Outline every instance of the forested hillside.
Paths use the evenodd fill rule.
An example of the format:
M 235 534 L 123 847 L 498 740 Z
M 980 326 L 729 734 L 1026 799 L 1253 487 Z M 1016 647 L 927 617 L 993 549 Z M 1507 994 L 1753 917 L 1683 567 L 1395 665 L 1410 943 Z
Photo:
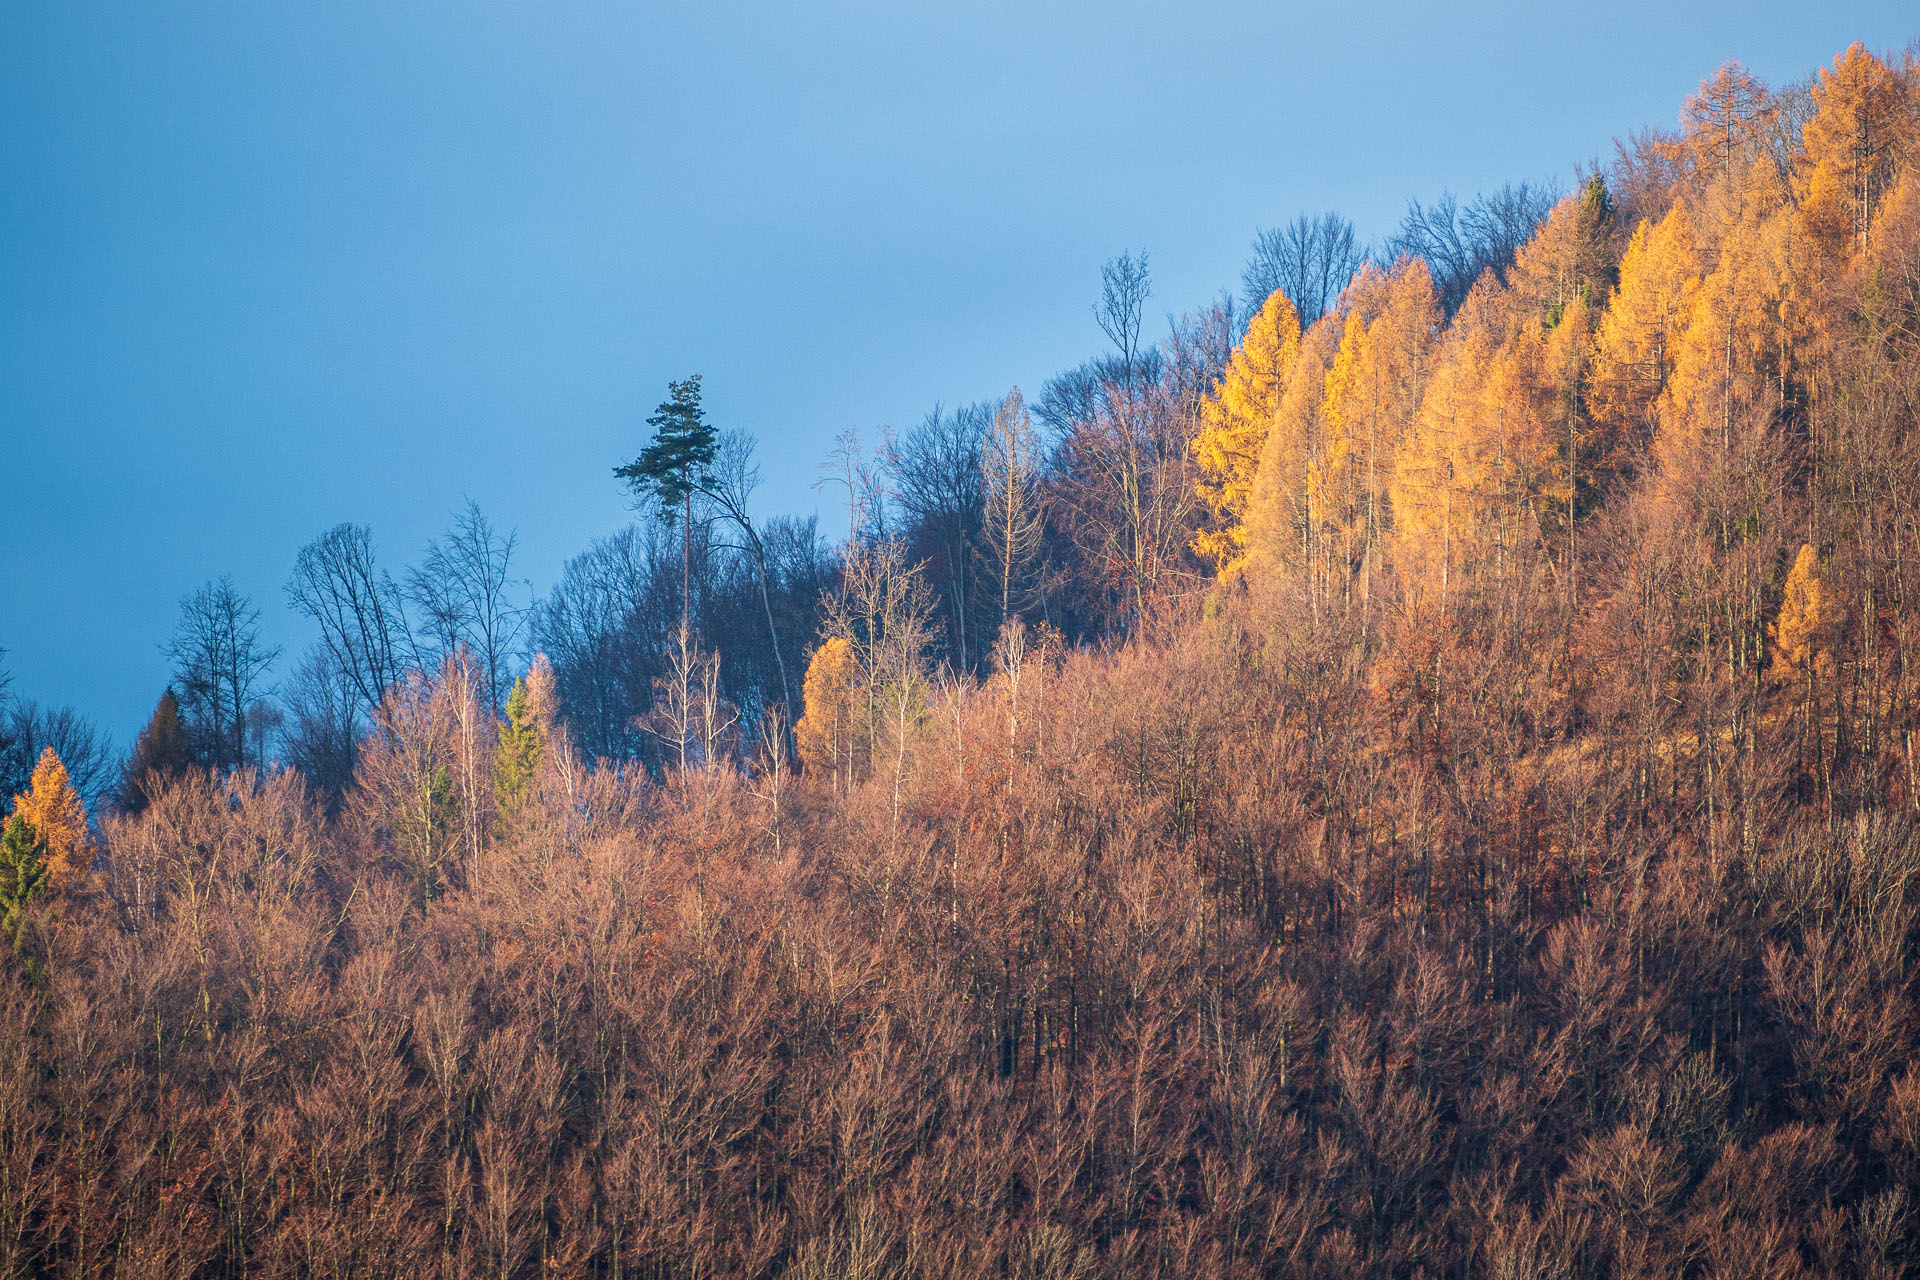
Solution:
M 1559 197 L 1536 186 L 1412 207 L 1397 236 L 1368 253 L 1332 214 L 1261 234 L 1245 288 L 1150 335 L 1146 255 L 1109 262 L 1095 314 L 1112 347 L 1027 396 L 937 410 L 912 431 L 837 442 L 822 491 L 852 534 L 830 547 L 810 520 L 755 521 L 752 441 L 706 422 L 697 377 L 675 384 L 620 473 L 646 514 L 577 558 L 543 600 L 514 596 L 511 538 L 473 507 L 398 578 L 377 564 L 370 530 L 343 524 L 298 552 L 286 595 L 319 637 L 272 698 L 256 606 L 220 580 L 190 598 L 168 652 L 179 674 L 117 777 L 83 722 L 16 698 L 0 741 L 18 795 L 0 852 L 0 1276 L 1278 1277 L 1903 1276 L 1920 1272 L 1920 760 L 1920 60 L 1850 48 L 1804 83 L 1770 89 L 1732 63 L 1704 79 L 1673 132 L 1641 131 Z

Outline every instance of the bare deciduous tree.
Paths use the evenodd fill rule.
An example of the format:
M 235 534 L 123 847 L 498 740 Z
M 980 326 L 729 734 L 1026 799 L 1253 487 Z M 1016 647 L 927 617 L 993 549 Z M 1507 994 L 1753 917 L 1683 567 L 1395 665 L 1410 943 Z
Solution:
M 1144 308 L 1151 291 L 1151 278 L 1147 254 L 1143 251 L 1137 255 L 1126 252 L 1102 265 L 1102 296 L 1092 309 L 1097 323 L 1115 347 L 1122 366 L 1122 386 L 1129 399 L 1134 392 L 1134 377 L 1140 354 Z
M 918 566 L 909 563 L 904 546 L 897 538 L 851 544 L 846 554 L 839 591 L 826 602 L 823 632 L 846 639 L 859 665 L 865 703 L 865 741 L 876 743 L 884 704 L 892 690 L 921 678 L 935 604 Z
M 486 704 L 497 714 L 509 683 L 508 666 L 523 631 L 530 608 L 521 602 L 526 584 L 510 578 L 517 535 L 513 530 L 501 535 L 475 502 L 469 500 L 445 534 L 430 541 L 420 564 L 407 574 L 406 594 L 433 635 L 440 659 L 451 655 L 462 645 L 474 654 Z
M 268 692 L 260 683 L 282 650 L 263 643 L 259 634 L 260 612 L 233 584 L 230 577 L 221 577 L 182 599 L 175 633 L 162 650 L 174 664 L 174 681 L 195 750 L 206 763 L 224 769 L 249 763 L 249 713 L 257 698 Z
M 26 791 L 35 765 L 44 749 L 53 748 L 66 768 L 74 788 L 93 806 L 114 782 L 113 751 L 108 737 L 95 722 L 69 707 L 45 707 L 30 698 L 18 698 L 0 709 L 0 803 L 10 803 L 12 797 Z
M 281 727 L 283 760 L 301 773 L 318 792 L 335 804 L 352 781 L 363 724 L 359 694 L 349 676 L 338 668 L 330 651 L 323 645 L 308 650 L 283 689 L 285 723 Z
M 1044 522 L 1041 508 L 1043 459 L 1039 440 L 1019 389 L 1014 387 L 993 411 L 979 455 L 983 517 L 981 534 L 989 562 L 989 571 L 998 609 L 998 625 L 1002 627 L 1031 604 L 1034 568 L 1042 549 Z
M 1120 386 L 1109 388 L 1105 410 L 1077 440 L 1081 461 L 1091 464 L 1091 482 L 1075 488 L 1083 528 L 1093 532 L 1097 541 L 1096 562 L 1119 568 L 1135 625 L 1145 616 L 1148 597 L 1157 593 L 1161 569 L 1172 542 L 1167 498 L 1177 487 L 1165 483 L 1185 465 L 1185 441 L 1170 439 L 1165 415 L 1148 398 L 1149 385 L 1138 374 L 1144 308 L 1152 286 L 1145 252 L 1136 256 L 1125 252 L 1102 267 L 1102 297 L 1093 309 L 1097 323 L 1116 348 L 1121 374 Z
M 738 713 L 721 694 L 719 686 L 720 655 L 703 650 L 695 643 L 690 626 L 677 626 L 666 672 L 656 679 L 654 708 L 646 718 L 647 727 L 671 754 L 672 763 L 682 772 L 716 766 L 725 756 L 725 737 L 738 720 Z
M 402 595 L 389 575 L 377 568 L 369 529 L 363 526 L 343 522 L 301 549 L 285 591 L 293 607 L 316 622 L 334 668 L 354 686 L 363 712 L 370 715 L 378 708 L 387 691 L 411 667 L 417 666 L 413 637 L 405 615 Z
M 1336 213 L 1328 212 L 1316 217 L 1302 213 L 1281 227 L 1257 231 L 1252 256 L 1242 273 L 1243 298 L 1248 316 L 1256 314 L 1275 289 L 1283 291 L 1295 309 L 1303 330 L 1332 307 L 1366 258 L 1366 248 L 1358 239 L 1352 222 Z
M 891 444 L 885 462 L 894 482 L 895 501 L 905 516 L 905 535 L 914 540 L 916 553 L 925 551 L 929 576 L 941 587 L 949 629 L 949 645 L 958 663 L 965 668 L 978 659 L 974 612 L 975 555 L 983 517 L 982 448 L 994 410 L 990 405 L 976 404 L 948 413 L 938 404 L 924 421 Z
M 1526 181 L 1505 184 L 1495 192 L 1478 196 L 1462 210 L 1453 194 L 1445 193 L 1430 206 L 1411 200 L 1398 232 L 1385 243 L 1386 257 L 1419 257 L 1427 262 L 1446 315 L 1453 315 L 1481 275 L 1490 271 L 1503 282 L 1520 246 L 1533 236 L 1559 195 L 1552 187 Z
M 759 482 L 758 466 L 753 460 L 754 441 L 744 432 L 726 432 L 720 436 L 711 462 L 693 477 L 693 487 L 715 514 L 733 527 L 743 541 L 733 547 L 749 556 L 756 576 L 770 644 L 778 674 L 783 708 L 792 706 L 792 694 L 773 605 L 773 568 L 766 544 L 755 527 L 749 509 L 752 495 Z

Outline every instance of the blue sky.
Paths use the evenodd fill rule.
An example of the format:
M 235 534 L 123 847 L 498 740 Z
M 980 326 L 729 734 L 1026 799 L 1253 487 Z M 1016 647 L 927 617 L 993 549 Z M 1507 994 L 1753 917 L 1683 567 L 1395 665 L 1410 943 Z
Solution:
M 711 416 L 762 439 L 765 511 L 813 510 L 815 465 L 838 430 L 913 423 L 931 407 L 1038 385 L 1101 345 L 1088 311 L 1103 260 L 1129 247 L 1151 253 L 1157 312 L 1184 309 L 1235 283 L 1254 231 L 1303 211 L 1342 210 L 1370 237 L 1391 229 L 1408 197 L 1471 192 L 1522 177 L 1568 182 L 1574 165 L 1642 124 L 1671 125 L 1685 93 L 1728 56 L 1775 82 L 1803 77 L 1855 38 L 1888 50 L 1920 34 L 1907 4 L 1052 4 L 425 4 L 406 0 L 128 5 L 20 2 L 0 8 L 0 639 L 19 693 L 80 708 L 127 743 L 167 681 L 164 641 L 182 595 L 223 572 L 257 600 L 288 665 L 311 637 L 280 596 L 297 547 L 341 519 L 367 523 L 397 571 L 469 496 L 521 536 L 520 571 L 543 591 L 567 557 L 631 517 L 609 470 L 637 453 L 668 378 L 702 371 Z

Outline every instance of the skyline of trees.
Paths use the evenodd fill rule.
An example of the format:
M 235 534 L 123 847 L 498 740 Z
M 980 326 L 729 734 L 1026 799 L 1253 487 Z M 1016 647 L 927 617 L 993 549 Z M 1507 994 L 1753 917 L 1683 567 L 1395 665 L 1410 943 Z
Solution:
M 1243 444 L 1203 457 L 1224 436 L 1201 425 L 1222 403 L 1214 384 L 1245 352 L 1260 311 L 1227 297 L 1169 320 L 1167 337 L 1149 340 L 1147 256 L 1124 254 L 1107 264 L 1094 317 L 1113 349 L 1048 381 L 1034 401 L 1030 499 L 1016 539 L 1027 618 L 1082 644 L 1131 635 L 1153 597 L 1205 591 L 1211 570 L 1296 547 L 1297 557 L 1353 566 L 1366 599 L 1389 519 L 1449 583 L 1461 556 L 1510 537 L 1516 507 L 1546 540 L 1572 540 L 1607 489 L 1635 472 L 1639 450 L 1671 451 L 1708 415 L 1673 411 L 1657 432 L 1657 400 L 1718 399 L 1724 448 L 1741 400 L 1757 404 L 1758 388 L 1729 388 L 1732 369 L 1680 358 L 1685 343 L 1725 347 L 1733 325 L 1758 328 L 1759 311 L 1724 310 L 1718 337 L 1691 317 L 1700 293 L 1757 301 L 1775 286 L 1749 280 L 1787 223 L 1767 212 L 1784 199 L 1794 204 L 1793 233 L 1830 252 L 1844 237 L 1866 248 L 1875 206 L 1890 194 L 1909 120 L 1902 72 L 1866 55 L 1775 90 L 1732 63 L 1703 80 L 1671 134 L 1648 130 L 1617 142 L 1614 161 L 1557 202 L 1541 183 L 1519 182 L 1469 200 L 1411 201 L 1398 232 L 1368 250 L 1336 214 L 1307 216 L 1256 235 L 1243 284 L 1308 264 L 1345 281 L 1337 296 L 1343 326 L 1373 326 L 1381 298 L 1414 287 L 1396 262 L 1424 263 L 1440 318 L 1400 358 L 1457 353 L 1394 391 L 1399 365 L 1379 360 L 1389 334 L 1303 334 L 1309 383 L 1331 376 L 1334 395 L 1307 391 L 1267 413 L 1297 420 L 1275 447 L 1304 451 L 1261 480 Z M 387 687 L 465 647 L 481 654 L 496 715 L 513 674 L 538 648 L 535 616 L 568 617 L 566 576 L 543 597 L 509 574 L 517 538 L 470 503 L 413 566 L 378 567 L 368 528 L 343 524 L 300 550 L 286 597 L 317 625 L 321 642 L 240 713 L 210 702 L 184 665 L 174 679 L 190 727 L 227 762 L 300 761 L 333 790 L 351 773 L 351 748 Z M 942 409 L 900 436 L 884 429 L 858 502 L 875 535 L 900 538 L 937 595 L 934 659 L 979 674 L 1015 593 L 990 582 L 986 460 L 992 405 Z M 734 602 L 695 631 L 717 638 L 730 698 L 752 720 L 776 702 L 799 718 L 798 675 L 818 634 L 818 613 L 776 581 L 783 570 L 748 510 L 755 477 L 751 436 L 731 432 L 722 467 L 690 455 L 671 478 L 690 517 L 695 473 L 709 480 L 699 520 L 682 520 L 682 607 L 691 610 L 694 525 L 715 521 L 713 571 L 738 578 L 727 557 L 744 554 L 759 595 L 761 640 L 746 644 Z M 594 742 L 616 754 L 647 754 L 630 723 L 645 712 L 671 638 L 633 611 L 626 639 L 550 638 L 603 653 L 598 674 L 568 684 L 598 690 Z M 0 755 L 23 778 L 40 744 L 57 739 L 87 793 L 103 799 L 113 783 L 112 747 L 84 717 L 14 699 Z M 846 548 L 826 545 L 792 570 L 814 588 L 836 571 Z M 607 696 L 609 650 L 649 656 L 626 676 L 620 710 Z M 1517 343 L 1497 331 L 1530 307 L 1540 324 Z M 1463 431 L 1462 414 L 1481 404 L 1497 427 Z M 1255 526 L 1268 544 L 1253 556 L 1239 549 Z M 1720 263 L 1718 244 L 1732 244 L 1750 258 Z M 1364 405 L 1343 392 L 1353 378 L 1366 380 Z M 1298 284 L 1312 314 L 1318 285 Z M 1263 485 L 1263 509 L 1239 514 Z M 777 681 L 743 673 L 770 664 Z
M 534 614 L 544 601 L 525 580 L 507 577 L 519 535 L 498 529 L 471 499 L 414 564 L 384 569 L 375 564 L 372 529 L 346 522 L 301 548 L 284 594 L 290 608 L 316 625 L 319 645 L 289 662 L 271 698 L 249 700 L 254 725 L 211 706 L 225 725 L 221 755 L 230 764 L 242 758 L 231 743 L 251 741 L 255 765 L 272 756 L 338 781 L 351 772 L 347 740 L 408 669 L 430 670 L 462 644 L 483 656 L 496 709 L 512 680 L 505 664 L 527 662 Z M 1039 425 L 1027 465 L 1037 483 L 1064 469 L 1117 478 L 1121 499 L 1111 503 L 1090 484 L 1055 486 L 1051 504 L 1035 500 L 1013 545 L 1033 560 L 1027 592 L 1043 616 L 1074 634 L 1095 635 L 1119 618 L 1111 587 L 1093 582 L 1105 569 L 1054 563 L 1049 545 L 1083 539 L 1082 559 L 1125 559 L 1143 582 L 1163 576 L 1174 529 L 1193 514 L 1190 486 L 1154 483 L 1182 426 L 1149 404 L 1175 352 L 1190 365 L 1179 389 L 1190 412 L 1252 310 L 1223 298 L 1175 321 L 1164 344 L 1147 339 L 1145 253 L 1107 263 L 1137 273 L 1125 318 L 1106 297 L 1093 308 L 1100 328 L 1125 319 L 1124 347 L 1049 380 L 1033 413 Z M 1001 609 L 981 610 L 977 566 L 985 507 L 969 493 L 984 480 L 977 466 L 937 477 L 905 442 L 927 435 L 944 411 L 937 403 L 927 422 L 898 435 L 883 426 L 877 514 L 913 523 L 914 556 L 939 578 L 946 648 L 962 668 L 981 671 Z M 804 659 L 774 615 L 774 571 L 750 513 L 752 437 L 733 431 L 731 442 L 695 433 L 692 451 L 661 462 L 674 503 L 691 508 L 696 473 L 714 481 L 703 497 L 746 544 L 763 589 L 762 611 L 774 664 L 783 671 L 781 702 L 797 705 L 797 673 L 784 673 L 790 659 Z M 1351 223 L 1331 212 L 1256 233 L 1241 281 L 1250 299 L 1263 282 L 1287 279 L 1312 306 L 1328 307 L 1375 251 L 1358 240 Z M 1540 189 L 1522 182 L 1473 201 L 1456 239 L 1489 261 L 1501 251 L 1487 228 L 1514 222 Z M 90 787 L 105 799 L 113 747 L 90 719 L 71 709 L 57 709 L 65 744 Z M 948 414 L 948 464 L 981 450 L 993 405 L 982 403 Z M 683 598 L 692 590 L 692 527 L 683 538 Z M 934 482 L 950 487 L 944 511 L 922 510 Z M 1408 220 L 1383 246 L 1401 246 L 1422 205 L 1410 200 Z M 713 448 L 734 460 L 708 473 Z M 674 424 L 687 415 L 670 394 Z M 690 402 L 698 416 L 697 374 Z M 1132 589 L 1134 613 L 1146 596 Z M 0 757 L 13 738 L 0 734 Z M 176 694 L 188 698 L 177 670 Z
M 1409 417 L 1407 459 L 1390 467 L 1387 452 L 1337 420 L 1339 400 L 1313 409 L 1337 417 L 1316 466 L 1298 459 L 1287 482 L 1299 507 L 1312 487 L 1345 512 L 1316 530 L 1292 516 L 1302 554 L 1374 560 L 1389 488 L 1408 526 L 1474 545 L 1489 486 L 1541 511 L 1542 536 L 1569 537 L 1603 485 L 1628 471 L 1635 440 L 1652 438 L 1650 417 L 1700 275 L 1694 220 L 1702 203 L 1672 201 L 1677 172 L 1717 173 L 1730 190 L 1737 170 L 1765 157 L 1803 210 L 1798 222 L 1812 240 L 1869 236 L 1864 210 L 1887 192 L 1905 100 L 1892 72 L 1869 57 L 1773 91 L 1733 63 L 1709 77 L 1683 107 L 1681 132 L 1621 140 L 1608 172 L 1592 171 L 1576 195 L 1607 228 L 1530 239 L 1569 205 L 1537 182 L 1516 182 L 1467 202 L 1411 200 L 1399 230 L 1370 250 L 1336 214 L 1305 216 L 1256 236 L 1243 282 L 1250 291 L 1291 270 L 1309 311 L 1326 308 L 1314 280 L 1335 281 L 1347 323 L 1367 322 L 1369 279 L 1398 279 L 1394 262 L 1410 256 L 1426 265 L 1448 338 L 1467 342 L 1474 318 L 1454 319 L 1479 275 L 1503 284 L 1511 263 L 1538 300 L 1541 350 L 1490 353 L 1530 404 L 1514 410 L 1513 450 L 1488 461 L 1439 442 L 1459 436 L 1457 421 L 1442 427 L 1439 395 Z M 1146 339 L 1147 257 L 1124 254 L 1107 264 L 1094 317 L 1114 349 L 1048 381 L 1036 403 L 1032 501 L 1014 546 L 1025 563 L 1028 615 L 1083 643 L 1130 633 L 1151 595 L 1204 590 L 1209 563 L 1241 565 L 1248 521 L 1214 504 L 1244 505 L 1254 482 L 1246 458 L 1181 456 L 1223 436 L 1200 428 L 1218 378 L 1241 352 L 1261 309 L 1222 299 L 1171 321 L 1165 341 Z M 250 699 L 246 713 L 187 708 L 194 729 L 218 714 L 223 759 L 296 760 L 337 782 L 350 774 L 350 740 L 405 670 L 430 670 L 461 645 L 482 655 L 496 713 L 513 674 L 533 654 L 535 614 L 566 615 L 560 582 L 544 598 L 508 575 L 516 540 L 470 502 L 414 566 L 377 568 L 369 529 L 344 524 L 301 550 L 287 588 L 289 604 L 318 624 L 321 650 L 298 661 L 274 699 Z M 1009 609 L 992 607 L 983 459 L 992 405 L 941 409 L 901 436 L 883 429 L 864 505 L 870 520 L 900 536 L 939 594 L 937 656 L 977 674 Z M 693 524 L 717 520 L 731 528 L 758 580 L 763 638 L 757 663 L 772 660 L 780 689 L 733 677 L 729 696 L 750 711 L 778 700 L 798 719 L 797 674 L 818 623 L 776 617 L 777 569 L 748 509 L 755 480 L 751 436 L 732 432 L 724 467 L 690 453 L 667 480 L 690 517 L 695 474 L 709 479 L 700 520 L 682 520 L 682 609 L 691 609 Z M 60 730 L 90 793 L 106 794 L 110 748 L 86 720 L 67 710 Z M 1580 361 L 1554 412 L 1541 398 L 1545 365 Z M 604 697 L 596 743 L 630 752 L 633 735 L 608 728 Z M 671 646 L 659 632 L 617 646 L 661 655 Z M 26 720 L 0 744 L 43 740 Z M 626 697 L 625 720 L 644 713 L 645 693 Z M 1336 342 L 1335 365 L 1365 356 Z M 1527 266 L 1527 250 L 1568 260 Z M 173 681 L 190 704 L 189 671 Z M 1558 323 L 1575 294 L 1575 324 Z M 627 682 L 651 688 L 654 669 Z M 1647 194 L 1665 177 L 1666 197 Z

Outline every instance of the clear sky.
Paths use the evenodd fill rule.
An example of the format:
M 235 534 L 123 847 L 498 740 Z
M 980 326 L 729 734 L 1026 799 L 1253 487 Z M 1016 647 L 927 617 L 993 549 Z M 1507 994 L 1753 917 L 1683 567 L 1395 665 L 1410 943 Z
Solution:
M 1150 251 L 1157 312 L 1185 309 L 1236 281 L 1254 231 L 1303 211 L 1342 210 L 1371 238 L 1391 229 L 1408 196 L 1474 192 L 1519 177 L 1569 182 L 1574 166 L 1641 124 L 1671 125 L 1686 92 L 1729 56 L 1775 83 L 1806 75 L 1856 38 L 1885 51 L 1920 35 L 1910 3 L 1155 3 L 630 3 L 355 0 L 134 4 L 23 0 L 0 6 L 0 638 L 18 692 L 93 715 L 125 746 L 168 680 L 160 651 L 184 593 L 225 572 L 260 604 L 287 666 L 312 637 L 280 594 L 299 545 L 342 519 L 367 523 L 396 572 L 469 496 L 521 536 L 520 571 L 544 591 L 567 557 L 630 517 L 609 469 L 637 453 L 668 378 L 702 371 L 711 416 L 762 439 L 765 511 L 813 510 L 815 465 L 839 430 L 916 422 L 929 407 L 1028 389 L 1101 346 L 1088 310 L 1103 260 L 1127 248 Z

